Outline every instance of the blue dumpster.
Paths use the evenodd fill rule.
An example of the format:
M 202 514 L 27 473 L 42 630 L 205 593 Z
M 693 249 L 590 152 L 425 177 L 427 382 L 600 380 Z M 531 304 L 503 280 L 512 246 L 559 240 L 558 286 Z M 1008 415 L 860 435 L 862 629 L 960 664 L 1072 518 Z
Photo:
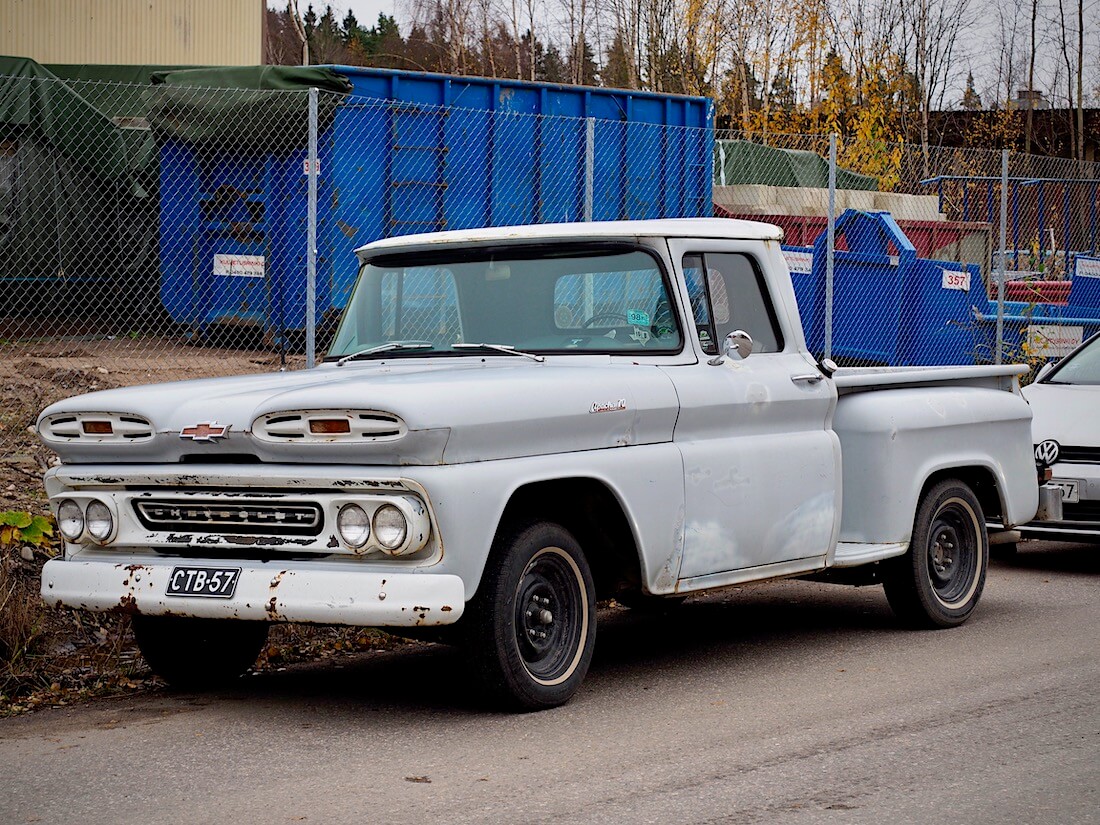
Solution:
M 847 210 L 837 219 L 833 282 L 832 357 L 851 363 L 903 366 L 972 363 L 975 359 L 972 304 L 975 285 L 982 286 L 979 266 L 922 259 L 889 213 Z M 827 235 L 822 232 L 814 241 L 811 274 L 791 272 L 809 349 L 818 354 L 824 353 L 826 257 Z M 790 251 L 804 251 L 804 248 L 786 247 Z
M 349 82 L 351 93 L 339 101 L 319 136 L 317 318 L 335 318 L 344 307 L 357 273 L 351 250 L 378 238 L 426 231 L 586 219 L 586 170 L 591 146 L 592 220 L 705 216 L 711 214 L 713 116 L 711 100 L 703 98 L 353 67 L 322 67 Z M 306 144 L 239 148 L 224 140 L 215 145 L 171 134 L 160 139 L 162 299 L 171 317 L 201 329 L 213 323 L 263 324 L 266 330 L 285 331 L 305 327 L 306 201 Z
M 1072 344 L 1100 331 L 1100 258 L 1080 255 L 1075 258 L 1074 272 L 1067 304 L 1063 306 L 1054 304 L 1005 301 L 1003 313 L 1003 353 L 1010 359 L 1020 360 L 1037 357 L 1051 357 L 1060 351 L 1063 355 Z M 992 359 L 996 345 L 997 303 L 981 287 L 972 298 L 976 342 L 986 361 Z

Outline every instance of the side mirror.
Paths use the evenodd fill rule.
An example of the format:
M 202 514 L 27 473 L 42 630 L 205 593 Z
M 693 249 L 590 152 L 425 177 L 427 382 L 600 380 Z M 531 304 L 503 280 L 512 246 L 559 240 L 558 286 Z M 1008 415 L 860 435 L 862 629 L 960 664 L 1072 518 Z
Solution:
M 746 332 L 740 329 L 729 332 L 725 338 L 722 352 L 717 356 L 707 361 L 709 365 L 720 365 L 726 358 L 736 354 L 738 360 L 742 360 L 748 357 L 752 352 L 753 342 L 750 335 Z
M 1034 381 L 1038 382 L 1052 370 L 1054 366 L 1054 362 L 1045 362 L 1038 370 L 1035 376 Z

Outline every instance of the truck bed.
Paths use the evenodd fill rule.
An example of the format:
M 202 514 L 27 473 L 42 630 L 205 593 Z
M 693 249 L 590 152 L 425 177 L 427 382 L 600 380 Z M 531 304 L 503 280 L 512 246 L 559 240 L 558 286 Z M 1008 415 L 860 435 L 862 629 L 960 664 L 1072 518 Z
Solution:
M 834 379 L 840 395 L 879 389 L 965 385 L 1010 391 L 1017 391 L 1018 377 L 1027 373 L 1030 369 L 1021 363 L 1008 365 L 964 366 L 867 367 L 844 367 L 835 372 Z

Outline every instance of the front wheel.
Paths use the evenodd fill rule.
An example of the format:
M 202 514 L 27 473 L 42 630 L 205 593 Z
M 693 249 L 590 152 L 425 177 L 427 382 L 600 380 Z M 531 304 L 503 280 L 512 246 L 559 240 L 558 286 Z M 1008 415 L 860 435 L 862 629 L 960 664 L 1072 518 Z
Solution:
M 155 616 L 133 615 L 132 627 L 139 649 L 152 671 L 175 688 L 197 690 L 220 686 L 238 677 L 254 664 L 268 637 L 268 623 L 257 621 L 221 620 L 170 616 Z
M 594 584 L 589 565 L 578 543 L 564 527 L 550 522 L 538 522 L 502 533 L 496 542 L 468 617 L 470 622 L 468 642 L 481 679 L 492 696 L 504 705 L 520 710 L 539 710 L 562 705 L 574 695 L 586 675 L 594 649 L 596 625 Z
M 947 479 L 936 484 L 923 495 L 915 519 L 910 549 L 905 555 L 888 561 L 884 584 L 886 596 L 896 615 L 905 623 L 916 627 L 939 628 L 956 626 L 967 620 L 979 601 L 985 582 L 989 556 L 989 545 L 982 508 L 969 486 L 956 479 Z

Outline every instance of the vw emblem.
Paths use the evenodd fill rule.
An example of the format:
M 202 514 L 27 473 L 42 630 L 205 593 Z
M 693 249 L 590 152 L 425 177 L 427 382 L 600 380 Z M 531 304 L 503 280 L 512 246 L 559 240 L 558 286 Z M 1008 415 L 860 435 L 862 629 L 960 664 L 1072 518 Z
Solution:
M 1045 466 L 1053 465 L 1057 461 L 1060 450 L 1059 444 L 1055 440 L 1047 439 L 1036 445 L 1034 452 L 1036 461 Z

